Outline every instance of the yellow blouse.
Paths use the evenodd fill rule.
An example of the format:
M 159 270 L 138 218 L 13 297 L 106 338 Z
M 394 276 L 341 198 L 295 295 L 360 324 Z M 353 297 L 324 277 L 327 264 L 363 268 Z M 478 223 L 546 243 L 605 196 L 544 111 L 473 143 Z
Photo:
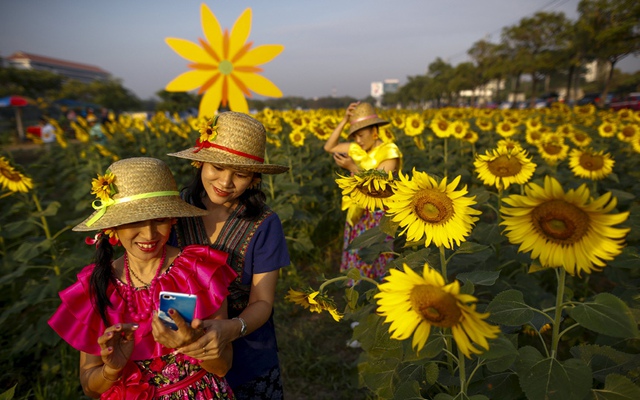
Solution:
M 384 161 L 397 158 L 399 159 L 399 164 L 398 169 L 402 169 L 402 155 L 398 146 L 394 143 L 388 142 L 380 145 L 367 152 L 356 143 L 352 142 L 349 147 L 348 154 L 354 161 L 357 165 L 359 169 L 363 170 L 376 169 Z M 347 222 L 353 227 L 362 216 L 364 209 L 353 203 L 349 196 L 343 196 L 342 201 L 342 210 L 347 210 Z

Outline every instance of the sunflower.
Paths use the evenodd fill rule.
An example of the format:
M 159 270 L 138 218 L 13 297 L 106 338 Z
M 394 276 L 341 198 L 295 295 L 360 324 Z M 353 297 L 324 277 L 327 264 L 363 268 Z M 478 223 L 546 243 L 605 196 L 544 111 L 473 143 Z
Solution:
M 425 124 L 424 120 L 421 115 L 416 113 L 411 113 L 406 119 L 404 126 L 404 131 L 407 136 L 416 136 L 422 134 L 425 128 Z
M 334 301 L 330 297 L 326 296 L 318 291 L 313 291 L 312 289 L 308 289 L 305 291 L 296 291 L 291 288 L 285 298 L 290 301 L 301 306 L 306 309 L 308 308 L 311 312 L 315 312 L 319 313 L 323 311 L 328 311 L 335 321 L 338 322 L 343 318 L 342 314 L 338 312 Z
M 517 133 L 518 132 L 517 127 L 517 126 L 507 121 L 504 120 L 496 124 L 496 132 L 503 137 L 509 137 Z
M 502 200 L 509 207 L 502 206 L 500 210 L 507 237 L 512 244 L 519 244 L 519 252 L 531 252 L 531 257 L 539 260 L 543 267 L 563 267 L 569 274 L 579 276 L 583 272 L 590 273 L 604 268 L 606 263 L 621 253 L 624 243 L 624 238 L 631 229 L 613 227 L 627 220 L 630 212 L 610 213 L 617 206 L 617 199 L 608 192 L 596 199 L 592 198 L 586 184 L 566 192 L 555 178 L 546 175 L 543 187 L 529 182 L 525 189 L 526 195 L 512 195 Z
M 15 169 L 8 161 L 5 157 L 0 157 L 0 184 L 3 189 L 7 189 L 11 192 L 21 192 L 26 193 L 33 188 L 33 183 L 31 179 Z
M 592 139 L 590 135 L 585 132 L 579 129 L 574 128 L 568 137 L 575 145 L 579 147 L 583 147 L 587 146 L 592 143 Z
M 199 115 L 211 116 L 221 106 L 228 106 L 233 111 L 249 113 L 249 108 L 245 96 L 252 97 L 251 91 L 264 96 L 273 97 L 281 97 L 283 92 L 269 80 L 257 73 L 263 70 L 257 66 L 273 60 L 283 49 L 283 45 L 263 45 L 252 49 L 253 42 L 247 42 L 251 28 L 251 9 L 247 8 L 238 18 L 230 33 L 226 28 L 223 32 L 217 19 L 205 3 L 201 5 L 201 23 L 206 40 L 199 39 L 200 45 L 183 39 L 167 38 L 166 42 L 177 54 L 191 62 L 188 66 L 192 70 L 179 75 L 166 85 L 165 90 L 172 92 L 186 92 L 199 88 L 198 94 L 204 94 L 199 107 Z
M 542 158 L 549 164 L 554 165 L 558 162 L 564 160 L 568 156 L 569 146 L 565 144 L 563 138 L 552 133 L 550 134 L 545 134 L 541 140 L 537 145 L 538 150 Z
M 203 143 L 207 142 L 212 143 L 214 142 L 218 135 L 217 116 L 213 118 L 206 118 L 201 125 L 199 130 L 200 136 L 197 143 Z
M 289 134 L 289 138 L 291 142 L 294 147 L 302 147 L 304 144 L 306 136 L 305 135 L 302 129 L 296 128 Z
M 485 131 L 491 131 L 493 128 L 493 123 L 490 119 L 484 118 L 477 118 L 475 122 L 476 125 L 480 130 Z
M 640 130 L 638 126 L 634 124 L 627 124 L 622 126 L 617 133 L 618 140 L 629 143 L 632 142 L 634 138 L 640 135 Z
M 361 207 L 369 210 L 384 209 L 387 201 L 393 195 L 395 188 L 395 183 L 391 172 L 386 173 L 385 171 L 371 169 L 373 170 L 365 170 L 351 176 L 341 176 L 335 181 L 341 189 L 344 196 L 348 196 L 357 204 Z
M 527 130 L 525 135 L 525 139 L 527 143 L 533 145 L 537 145 L 541 141 L 544 134 L 542 127 L 540 130 Z
M 612 172 L 615 161 L 611 157 L 609 153 L 604 154 L 603 150 L 598 152 L 591 149 L 580 150 L 578 149 L 573 149 L 569 155 L 569 165 L 572 171 L 576 176 L 593 180 L 600 180 L 605 178 Z
M 506 189 L 512 184 L 523 184 L 529 181 L 535 171 L 536 166 L 527 155 L 526 151 L 520 148 L 509 149 L 505 147 L 499 147 L 491 151 L 487 151 L 485 155 L 478 155 L 474 163 L 476 172 L 485 185 L 495 186 L 499 190 Z
M 387 213 L 405 229 L 400 234 L 406 234 L 409 241 L 419 241 L 425 238 L 425 247 L 433 243 L 439 247 L 452 248 L 454 242 L 459 246 L 471 232 L 472 226 L 478 218 L 474 216 L 482 213 L 470 207 L 475 204 L 475 196 L 471 197 L 464 196 L 468 193 L 465 185 L 459 192 L 455 190 L 460 181 L 461 177 L 457 177 L 448 185 L 446 177 L 439 183 L 427 174 L 414 169 L 412 179 L 399 172 L 400 181 L 396 181 L 396 192 L 386 204 L 388 208 Z
M 430 126 L 431 130 L 435 133 L 437 137 L 442 138 L 446 138 L 450 136 L 451 132 L 449 128 L 450 126 L 450 122 L 441 116 L 437 116 L 431 121 Z
M 115 175 L 108 171 L 103 175 L 97 175 L 99 177 L 92 180 L 92 185 L 91 194 L 95 194 L 100 200 L 105 201 L 109 200 L 116 191 L 114 184 L 115 179 Z
M 392 117 L 390 121 L 392 125 L 401 130 L 403 130 L 405 126 L 405 116 L 399 113 L 395 113 L 393 117 Z
M 500 328 L 483 321 L 489 317 L 489 313 L 480 313 L 476 311 L 477 298 L 471 295 L 460 293 L 459 280 L 446 285 L 441 274 L 424 263 L 422 276 L 413 271 L 409 266 L 403 264 L 404 273 L 398 269 L 390 269 L 390 273 L 378 287 L 380 292 L 374 295 L 378 305 L 377 312 L 385 318 L 385 322 L 390 324 L 389 331 L 393 339 L 404 340 L 413 335 L 412 346 L 416 351 L 420 351 L 428 340 L 432 327 L 451 329 L 452 336 L 461 352 L 469 359 L 472 354 L 479 354 L 483 352 L 480 348 L 489 349 L 488 339 L 498 338 Z
M 390 143 L 395 142 L 395 137 L 390 127 L 386 126 L 379 126 L 378 131 L 379 138 L 385 143 Z M 414 141 L 416 138 L 420 138 L 418 137 L 414 137 Z
M 462 139 L 467 142 L 473 144 L 477 143 L 478 139 L 479 141 L 479 137 L 478 133 L 470 129 L 465 133 L 465 135 Z
M 306 309 L 310 309 L 310 311 L 319 313 L 323 310 L 314 299 L 320 293 L 317 291 L 313 291 L 312 289 L 308 289 L 305 291 L 298 291 L 290 289 L 288 293 L 285 297 L 285 299 L 301 306 Z
M 451 135 L 458 139 L 463 139 L 465 136 L 467 132 L 468 128 L 468 122 L 459 120 L 456 120 L 451 123 L 450 127 Z
M 617 130 L 617 125 L 614 123 L 610 121 L 603 121 L 598 128 L 598 132 L 601 137 L 612 137 L 616 134 Z
M 542 125 L 541 120 L 540 122 L 540 117 L 533 117 L 535 118 L 530 118 L 526 120 L 525 126 L 527 131 L 535 131 L 539 130 Z
M 518 149 L 522 149 L 520 142 L 513 140 L 509 138 L 505 138 L 498 141 L 496 145 L 497 148 L 501 147 L 505 147 L 508 150 Z

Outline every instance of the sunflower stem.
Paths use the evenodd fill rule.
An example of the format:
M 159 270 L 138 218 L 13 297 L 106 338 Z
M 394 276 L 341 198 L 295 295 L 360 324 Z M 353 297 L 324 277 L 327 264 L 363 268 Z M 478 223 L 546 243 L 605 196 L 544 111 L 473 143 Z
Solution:
M 460 384 L 460 393 L 465 395 L 466 397 L 466 391 L 467 381 L 465 365 L 465 356 L 462 352 L 459 346 L 458 349 L 458 364 Z
M 443 154 L 444 160 L 443 164 L 444 172 L 444 176 L 446 179 L 447 175 L 447 169 L 448 149 L 448 139 L 446 136 L 444 139 L 444 149 Z
M 445 248 L 444 246 L 439 246 L 440 254 L 441 273 L 444 279 L 445 283 L 448 283 L 447 270 L 447 261 L 446 257 Z
M 560 324 L 562 315 L 563 305 L 563 301 L 566 277 L 566 270 L 563 268 L 556 268 L 556 274 L 558 279 L 556 300 L 555 315 L 552 330 L 552 334 L 551 357 L 556 358 L 557 352 L 560 336 Z
M 340 276 L 329 279 L 321 284 L 318 290 L 318 292 L 322 293 L 324 288 L 330 284 L 341 281 L 346 280 L 351 280 L 352 278 L 348 276 Z M 360 276 L 360 280 L 366 281 L 378 286 L 378 282 L 372 279 L 365 276 Z

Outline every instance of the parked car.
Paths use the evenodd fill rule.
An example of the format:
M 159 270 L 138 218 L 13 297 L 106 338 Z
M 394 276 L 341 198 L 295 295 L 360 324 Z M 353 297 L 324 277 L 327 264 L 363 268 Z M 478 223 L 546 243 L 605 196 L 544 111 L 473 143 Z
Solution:
M 609 108 L 616 111 L 622 109 L 640 110 L 640 92 L 635 92 L 621 99 L 615 99 L 610 103 Z
M 585 94 L 582 98 L 578 100 L 576 104 L 580 106 L 583 105 L 592 104 L 598 106 L 599 101 L 601 94 L 600 92 L 596 93 L 591 93 Z M 608 107 L 612 100 L 614 96 L 613 94 L 607 94 L 605 102 L 602 106 L 604 107 Z

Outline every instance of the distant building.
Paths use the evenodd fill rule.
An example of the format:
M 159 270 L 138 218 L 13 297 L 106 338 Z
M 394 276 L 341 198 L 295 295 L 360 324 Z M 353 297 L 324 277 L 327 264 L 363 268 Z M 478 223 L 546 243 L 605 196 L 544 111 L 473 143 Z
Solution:
M 370 95 L 377 99 L 381 98 L 384 94 L 393 93 L 397 91 L 399 87 L 399 79 L 386 79 L 382 82 L 371 82 L 371 90 Z
M 111 76 L 110 73 L 98 67 L 90 65 L 28 53 L 22 52 L 16 52 L 5 59 L 7 66 L 21 69 L 49 71 L 63 76 L 72 79 L 85 83 L 108 80 Z
M 385 79 L 383 82 L 383 93 L 394 93 L 398 91 L 399 87 L 399 80 L 397 79 Z

